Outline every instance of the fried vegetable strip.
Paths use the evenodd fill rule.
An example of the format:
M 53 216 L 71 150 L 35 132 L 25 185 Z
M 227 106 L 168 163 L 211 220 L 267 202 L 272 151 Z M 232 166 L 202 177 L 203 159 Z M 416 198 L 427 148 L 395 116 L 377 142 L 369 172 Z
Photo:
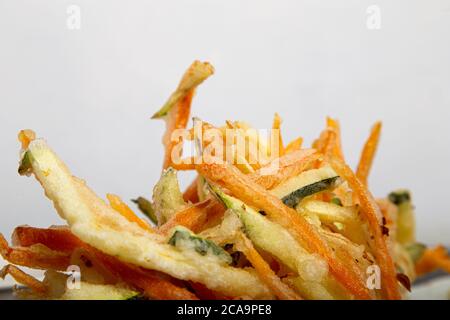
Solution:
M 26 226 L 20 226 L 15 228 L 12 237 L 12 242 L 14 246 L 29 247 L 36 244 L 41 244 L 55 251 L 64 252 L 69 254 L 73 252 L 74 248 L 83 246 L 84 243 L 72 234 L 69 228 L 61 226 L 48 228 L 49 229 L 43 229 Z
M 130 209 L 128 205 L 125 204 L 119 196 L 112 194 L 107 194 L 107 198 L 112 208 L 122 215 L 123 216 L 130 222 L 136 223 L 137 224 L 142 228 L 148 231 L 152 232 L 153 228 L 145 221 L 140 218 Z
M 382 122 L 376 122 L 371 131 L 370 135 L 363 148 L 357 169 L 356 174 L 357 178 L 366 186 L 368 182 L 368 178 L 372 165 L 375 156 L 379 141 L 382 127 Z
M 285 154 L 291 153 L 292 152 L 301 150 L 301 149 L 303 142 L 303 138 L 301 137 L 299 137 L 289 143 L 286 147 L 285 150 Z
M 372 236 L 374 237 L 374 246 L 373 250 L 378 263 L 380 267 L 383 281 L 383 289 L 387 299 L 400 299 L 396 277 L 396 273 L 394 264 L 383 235 L 382 229 L 384 226 L 382 220 L 382 215 L 378 206 L 373 197 L 366 187 L 356 176 L 350 168 L 350 167 L 340 160 L 332 159 L 330 163 L 334 170 L 345 180 L 353 190 L 360 201 L 361 211 L 362 215 L 367 222 Z
M 70 260 L 70 255 L 65 253 L 52 250 L 41 244 L 36 244 L 29 247 L 10 247 L 4 237 L 0 233 L 0 253 L 3 258 L 12 264 L 33 268 L 41 269 L 45 269 L 66 270 Z
M 36 139 L 36 135 L 34 131 L 27 129 L 23 130 L 21 130 L 18 135 L 18 139 L 21 143 L 22 150 L 23 149 L 27 149 L 31 141 L 35 140 Z
M 212 182 L 221 185 L 229 190 L 240 199 L 246 203 L 259 209 L 264 211 L 270 219 L 289 230 L 299 243 L 305 248 L 311 252 L 316 252 L 322 256 L 327 262 L 332 273 L 340 283 L 359 299 L 370 299 L 369 291 L 359 277 L 349 270 L 340 262 L 336 259 L 334 254 L 322 239 L 315 229 L 302 217 L 295 212 L 295 210 L 284 205 L 281 200 L 276 197 L 242 173 L 236 168 L 225 163 L 214 163 L 212 164 L 202 164 L 198 165 L 197 169 L 199 173 Z
M 44 245 L 53 250 L 61 250 L 67 252 L 73 252 L 78 248 L 82 248 L 91 256 L 101 263 L 108 271 L 113 273 L 117 278 L 137 288 L 140 288 L 148 296 L 155 299 L 196 299 L 195 295 L 185 289 L 175 285 L 170 281 L 170 277 L 164 275 L 158 272 L 135 267 L 130 264 L 126 264 L 111 256 L 105 254 L 83 242 L 70 232 L 69 228 L 54 228 L 44 229 L 29 227 L 18 227 L 14 232 L 13 238 L 16 244 L 25 247 L 36 245 Z M 63 270 L 65 270 L 69 264 L 68 261 Z
M 335 119 L 328 117 L 327 118 L 327 127 L 331 130 L 333 130 L 336 134 L 336 143 L 333 151 L 334 155 L 338 157 L 339 159 L 344 160 L 344 156 L 342 146 L 341 130 L 339 121 Z
M 445 247 L 440 245 L 432 249 L 426 249 L 422 257 L 417 261 L 416 268 L 416 272 L 418 275 L 422 275 L 426 273 L 434 271 L 437 269 L 441 269 L 449 273 L 450 273 L 450 258 Z
M 135 199 L 130 200 L 135 203 L 143 214 L 149 218 L 154 225 L 157 225 L 158 223 L 157 217 L 154 211 L 152 203 L 147 199 L 143 197 L 139 197 Z
M 214 73 L 214 68 L 207 62 L 194 61 L 183 76 L 176 90 L 169 98 L 162 108 L 152 116 L 152 119 L 164 118 L 166 122 L 166 130 L 162 140 L 165 147 L 165 154 L 163 166 L 163 170 L 172 165 L 172 150 L 180 141 L 172 141 L 172 133 L 177 129 L 185 129 L 189 118 L 192 99 L 194 94 L 195 88 Z
M 195 203 L 199 201 L 199 199 L 197 190 L 198 176 L 197 178 L 193 180 L 193 181 L 184 192 L 183 194 L 183 198 L 185 202 L 189 202 Z
M 168 300 L 195 300 L 199 299 L 195 295 L 184 288 L 177 286 L 168 280 L 168 277 L 155 271 L 140 269 L 129 264 L 121 262 L 110 256 L 102 254 L 96 250 L 95 256 L 103 265 L 109 271 L 128 284 L 143 291 L 146 296 L 153 299 Z
M 317 159 L 321 156 L 311 149 L 307 150 L 302 150 L 289 153 L 271 162 L 254 173 L 248 175 L 252 180 L 266 189 L 272 189 L 288 179 L 299 174 L 308 168 Z
M 7 265 L 0 270 L 0 278 L 3 279 L 9 274 L 13 277 L 15 281 L 31 289 L 35 292 L 39 294 L 46 294 L 48 287 L 43 283 L 32 276 L 26 273 L 17 267 L 13 265 Z
M 299 300 L 302 298 L 292 290 L 289 286 L 282 282 L 278 276 L 274 272 L 267 263 L 256 250 L 253 246 L 252 242 L 243 234 L 241 232 L 239 239 L 236 244 L 238 250 L 244 253 L 246 257 L 250 262 L 253 266 L 257 272 L 260 278 L 271 290 L 278 299 L 287 300 Z
M 197 233 L 205 223 L 207 219 L 207 212 L 206 207 L 210 204 L 210 200 L 206 200 L 196 204 L 183 209 L 175 214 L 163 225 L 156 231 L 159 233 L 165 235 L 174 227 L 179 225 L 185 227 L 189 229 L 195 233 Z

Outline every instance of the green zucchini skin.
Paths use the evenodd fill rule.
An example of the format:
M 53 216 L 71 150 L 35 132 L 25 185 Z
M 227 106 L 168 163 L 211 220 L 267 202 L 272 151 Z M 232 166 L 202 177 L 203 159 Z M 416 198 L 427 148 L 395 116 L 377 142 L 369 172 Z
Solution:
M 339 175 L 334 177 L 328 178 L 314 183 L 303 187 L 298 189 L 286 196 L 282 198 L 282 202 L 289 207 L 293 208 L 302 200 L 306 197 L 310 196 L 316 193 L 324 191 L 332 188 L 336 186 L 340 180 Z
M 398 206 L 404 203 L 410 203 L 411 201 L 411 196 L 408 190 L 400 190 L 398 191 L 391 192 L 388 196 L 388 199 L 394 204 Z
M 198 236 L 190 232 L 188 229 L 180 227 L 176 227 L 176 229 L 173 233 L 168 242 L 171 245 L 176 246 L 174 247 L 180 246 L 180 242 L 189 241 L 196 252 L 204 256 L 211 253 L 216 256 L 227 264 L 232 264 L 233 260 L 229 253 L 219 246 L 213 242 L 207 239 Z
M 152 222 L 153 224 L 158 225 L 158 221 L 151 202 L 147 199 L 143 197 L 139 197 L 135 199 L 130 200 L 135 203 L 138 207 L 140 211 L 146 215 Z

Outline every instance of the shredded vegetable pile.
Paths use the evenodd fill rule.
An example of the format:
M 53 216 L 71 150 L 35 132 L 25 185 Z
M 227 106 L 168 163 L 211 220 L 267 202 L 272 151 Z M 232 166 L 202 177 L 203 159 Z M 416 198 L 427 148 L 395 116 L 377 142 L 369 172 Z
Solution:
M 398 189 L 382 199 L 376 199 L 368 189 L 368 179 L 380 137 L 381 123 L 375 123 L 363 148 L 358 166 L 355 171 L 346 164 L 341 142 L 340 125 L 336 119 L 327 118 L 326 127 L 310 147 L 305 147 L 301 136 L 286 144 L 280 132 L 282 120 L 276 113 L 268 138 L 243 121 L 227 121 L 219 127 L 194 117 L 194 127 L 188 128 L 191 105 L 197 87 L 215 72 L 209 63 L 195 61 L 184 74 L 177 88 L 153 118 L 165 120 L 166 128 L 162 141 L 165 147 L 161 177 L 150 195 L 137 197 L 127 204 L 117 195 L 109 194 L 103 199 L 94 193 L 84 181 L 74 176 L 43 139 L 37 139 L 33 131 L 24 129 L 18 134 L 22 152 L 18 174 L 36 177 L 65 224 L 45 229 L 19 225 L 13 232 L 11 244 L 0 234 L 0 254 L 10 263 L 0 271 L 0 277 L 11 276 L 21 285 L 14 290 L 19 297 L 34 299 L 240 299 L 400 299 L 406 297 L 413 281 L 420 275 L 439 269 L 450 272 L 450 260 L 444 247 L 429 248 L 416 241 L 413 207 L 410 192 Z M 183 193 L 180 189 L 178 175 L 186 171 L 195 171 L 196 178 Z M 44 280 L 37 279 L 24 272 L 21 267 L 45 270 Z M 189 143 L 193 144 L 197 154 L 185 157 L 182 147 Z M 74 279 L 71 270 L 79 272 L 79 278 Z

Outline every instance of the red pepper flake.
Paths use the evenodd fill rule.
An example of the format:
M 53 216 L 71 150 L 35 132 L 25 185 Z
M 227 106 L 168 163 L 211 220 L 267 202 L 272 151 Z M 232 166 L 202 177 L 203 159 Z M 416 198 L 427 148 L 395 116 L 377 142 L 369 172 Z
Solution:
M 402 273 L 397 273 L 396 277 L 399 282 L 410 292 L 411 292 L 411 282 L 408 276 Z
M 381 231 L 383 235 L 389 236 L 389 228 L 388 228 L 383 225 L 382 227 L 381 225 Z

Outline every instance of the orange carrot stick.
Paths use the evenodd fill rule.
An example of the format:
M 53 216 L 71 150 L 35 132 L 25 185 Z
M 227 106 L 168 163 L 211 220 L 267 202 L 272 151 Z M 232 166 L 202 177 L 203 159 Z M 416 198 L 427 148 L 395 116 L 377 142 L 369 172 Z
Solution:
M 10 247 L 8 243 L 1 233 L 0 236 L 0 255 L 7 261 L 13 264 L 38 269 L 46 269 L 63 270 L 65 271 L 70 263 L 70 255 L 66 253 L 52 250 L 44 246 L 39 244 L 28 247 Z
M 130 222 L 132 222 L 136 223 L 142 228 L 148 231 L 152 232 L 154 228 L 151 228 L 149 224 L 140 218 L 123 202 L 119 196 L 111 194 L 107 194 L 107 198 L 110 203 L 111 207 L 123 216 Z
M 164 224 L 157 230 L 158 233 L 166 235 L 172 228 L 179 225 L 188 228 L 194 232 L 198 232 L 202 225 L 206 222 L 207 218 L 207 212 L 206 208 L 211 201 L 208 199 L 204 201 L 188 207 L 176 213 Z
M 173 132 L 178 129 L 182 129 L 186 128 L 189 117 L 193 95 L 195 90 L 191 89 L 185 97 L 170 110 L 166 119 L 166 130 L 163 136 L 163 143 L 165 147 L 165 152 L 163 165 L 163 169 L 167 169 L 169 167 L 174 165 L 172 159 L 172 152 L 174 148 L 177 144 L 182 143 L 181 138 L 175 141 L 172 136 Z M 180 152 L 182 150 L 180 147 Z
M 335 157 L 336 155 L 339 159 L 344 160 L 342 145 L 341 130 L 340 125 L 338 121 L 329 117 L 327 117 L 327 127 L 332 130 L 336 133 L 336 143 L 334 151 Z
M 370 295 L 365 285 L 360 278 L 339 261 L 335 257 L 334 253 L 322 239 L 315 229 L 301 216 L 294 210 L 284 205 L 282 201 L 276 197 L 242 173 L 236 168 L 226 163 L 213 163 L 211 164 L 201 164 L 197 166 L 197 171 L 211 182 L 216 183 L 226 188 L 243 201 L 250 205 L 262 210 L 267 214 L 268 218 L 288 229 L 291 233 L 302 246 L 311 252 L 315 252 L 322 256 L 328 263 L 331 272 L 340 283 L 359 299 L 370 299 Z
M 44 294 L 48 292 L 48 287 L 42 282 L 38 280 L 32 276 L 25 273 L 25 272 L 13 265 L 7 265 L 0 270 L 0 279 L 4 279 L 7 274 L 11 275 L 14 279 L 14 280 L 23 285 L 31 289 L 35 292 L 39 294 Z
M 56 250 L 63 249 L 63 251 L 72 252 L 78 248 L 83 248 L 89 256 L 94 257 L 107 270 L 120 280 L 125 282 L 141 290 L 148 296 L 154 299 L 197 299 L 195 295 L 190 292 L 186 289 L 172 283 L 170 277 L 156 271 L 141 268 L 122 262 L 116 258 L 105 254 L 85 243 L 71 233 L 68 228 L 53 228 L 45 229 L 29 227 L 26 226 L 15 232 L 13 237 L 16 245 L 26 247 L 38 244 L 44 245 L 50 249 Z M 67 265 L 64 270 L 69 266 L 69 261 Z
M 198 182 L 198 177 L 193 180 L 193 181 L 187 188 L 184 192 L 183 194 L 183 198 L 185 202 L 189 202 L 196 203 L 199 201 L 197 188 Z
M 368 178 L 372 165 L 378 145 L 382 126 L 382 122 L 377 122 L 373 127 L 371 131 L 370 135 L 364 146 L 359 162 L 356 173 L 357 178 L 366 186 L 368 182 Z
M 32 245 L 40 243 L 52 250 L 61 252 L 70 253 L 77 247 L 82 245 L 84 243 L 73 235 L 68 227 L 62 226 L 52 227 L 48 229 L 42 229 L 25 226 L 20 226 L 15 228 L 12 237 L 12 244 L 15 246 L 28 247 Z
M 280 279 L 274 272 L 267 263 L 255 249 L 252 243 L 245 235 L 241 234 L 240 240 L 236 243 L 238 250 L 243 252 L 255 269 L 262 282 L 266 284 L 278 299 L 285 300 L 301 300 L 301 297 L 297 294 L 288 286 L 280 280 Z
M 359 200 L 362 214 L 369 226 L 371 234 L 372 234 L 375 248 L 373 248 L 374 253 L 381 270 L 383 282 L 383 289 L 387 299 L 400 299 L 395 268 L 391 255 L 389 253 L 385 239 L 382 230 L 383 225 L 382 220 L 382 214 L 372 195 L 363 184 L 356 176 L 350 168 L 350 167 L 340 160 L 336 159 L 331 159 L 330 163 L 334 170 L 345 180 L 346 180 L 351 188 L 355 193 Z
M 21 143 L 21 145 L 23 150 L 27 149 L 31 141 L 35 140 L 36 139 L 36 135 L 34 131 L 27 129 L 23 130 L 21 130 L 18 135 L 18 138 Z
M 450 258 L 445 247 L 441 245 L 431 249 L 431 248 L 426 249 L 423 255 L 417 262 L 415 267 L 417 275 L 422 275 L 427 273 L 432 272 L 438 269 L 441 269 L 449 273 L 450 273 Z
M 176 90 L 172 94 L 162 108 L 152 116 L 152 119 L 163 118 L 166 122 L 166 130 L 162 140 L 165 147 L 165 153 L 163 165 L 163 169 L 166 169 L 172 165 L 172 152 L 175 146 L 182 142 L 181 137 L 177 140 L 172 140 L 172 135 L 176 129 L 185 129 L 189 118 L 192 100 L 196 87 L 214 73 L 214 68 L 207 62 L 194 61 L 184 74 Z M 180 152 L 183 150 L 180 147 Z
M 248 175 L 252 180 L 266 189 L 271 189 L 290 178 L 301 173 L 305 170 L 316 160 L 321 156 L 311 149 L 304 149 L 287 154 L 273 161 L 255 172 Z
M 303 142 L 303 138 L 301 137 L 299 137 L 295 139 L 288 144 L 285 149 L 285 154 L 291 153 L 292 152 L 301 150 L 301 149 Z

